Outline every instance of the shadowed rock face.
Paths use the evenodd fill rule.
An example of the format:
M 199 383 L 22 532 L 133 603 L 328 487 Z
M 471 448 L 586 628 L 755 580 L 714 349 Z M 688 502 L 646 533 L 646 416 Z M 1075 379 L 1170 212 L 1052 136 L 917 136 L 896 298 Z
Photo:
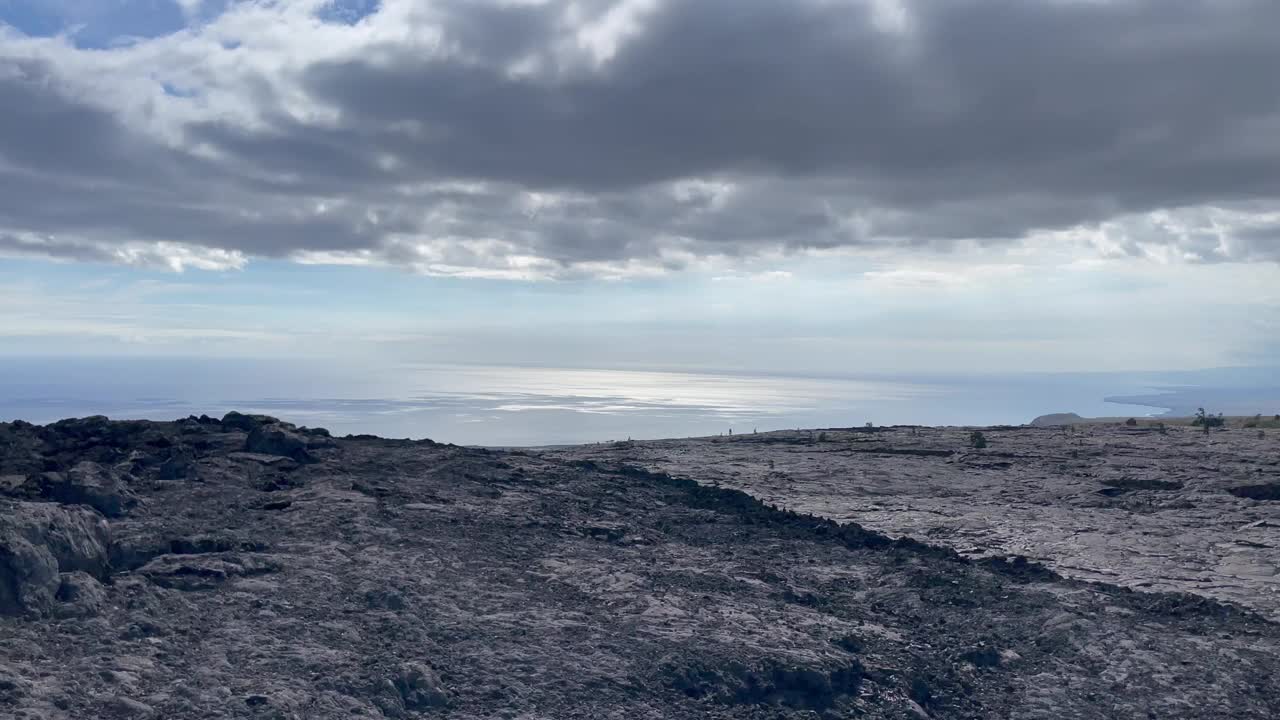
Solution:
M 1228 491 L 1237 497 L 1254 500 L 1267 501 L 1280 501 L 1280 481 L 1266 484 L 1249 485 L 1229 488 Z
M 614 449 L 500 453 L 420 442 L 330 437 L 265 417 L 138 424 L 92 419 L 42 427 L 0 423 L 0 527 L 0 602 L 10 613 L 0 618 L 0 717 L 61 718 L 475 718 L 508 717 L 742 718 L 1205 717 L 1271 718 L 1280 713 L 1280 699 L 1270 679 L 1280 668 L 1280 628 L 1243 609 L 1198 595 L 1145 593 L 1064 578 L 1041 565 L 990 551 L 975 561 L 951 548 L 776 509 L 740 491 L 643 469 L 659 456 L 647 442 Z M 40 473 L 66 473 L 84 461 L 108 469 L 135 503 L 113 518 L 76 497 L 31 494 Z M 878 432 L 837 437 L 931 452 L 883 454 L 913 479 L 917 463 L 948 463 L 942 442 L 911 445 Z M 767 453 L 776 474 L 812 448 L 806 435 L 770 443 L 761 435 L 750 451 Z M 1009 472 L 1030 460 L 990 453 L 953 459 L 975 475 Z M 733 468 L 722 444 L 670 453 L 688 467 Z M 303 444 L 308 460 L 291 454 L 299 445 L 249 445 L 252 433 L 272 427 Z M 882 463 L 866 444 L 848 462 Z M 1014 431 L 989 430 L 993 452 Z M 1177 491 L 1134 486 L 1121 501 L 1142 493 Z M 163 470 L 171 458 L 183 458 L 185 473 Z M 1138 513 L 1136 505 L 1111 505 L 1111 513 Z

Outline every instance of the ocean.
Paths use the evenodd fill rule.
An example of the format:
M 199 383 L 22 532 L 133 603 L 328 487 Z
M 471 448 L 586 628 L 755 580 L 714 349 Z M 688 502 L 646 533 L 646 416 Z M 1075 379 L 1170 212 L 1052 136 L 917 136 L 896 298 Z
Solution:
M 273 415 L 300 425 L 325 427 L 336 434 L 363 433 L 484 446 L 528 446 L 711 435 L 782 429 L 901 424 L 944 425 L 1022 424 L 1046 413 L 1075 412 L 1085 417 L 1158 415 L 1176 403 L 1161 405 L 1163 397 L 1177 398 L 1177 408 L 1197 403 L 1232 414 L 1279 411 L 1259 404 L 1280 401 L 1280 392 L 1249 389 L 1238 374 L 1138 373 L 1036 373 L 997 375 L 906 375 L 814 376 L 731 372 L 446 365 L 332 365 L 321 362 L 187 358 L 44 358 L 0 357 L 0 420 L 21 419 L 38 423 L 96 414 L 118 419 L 172 419 L 203 413 L 218 416 L 230 410 Z M 1214 407 L 1214 400 L 1230 400 L 1232 407 Z

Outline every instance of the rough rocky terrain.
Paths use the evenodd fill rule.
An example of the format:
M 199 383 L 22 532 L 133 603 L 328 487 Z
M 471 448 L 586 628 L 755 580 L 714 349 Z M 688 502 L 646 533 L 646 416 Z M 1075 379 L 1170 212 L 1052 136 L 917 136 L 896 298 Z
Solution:
M 661 448 L 650 444 L 551 452 L 499 452 L 367 437 L 338 438 L 264 418 L 234 415 L 169 423 L 115 422 L 93 417 L 50 425 L 0 424 L 0 717 L 25 718 L 1102 718 L 1268 718 L 1280 716 L 1280 627 L 1242 606 L 1192 594 L 1147 592 L 1071 579 L 1019 558 L 969 559 L 949 549 L 772 507 L 725 484 L 724 451 L 773 455 L 774 471 L 797 475 L 820 442 L 705 443 L 706 460 L 686 446 L 681 475 L 708 472 L 702 483 L 658 472 Z M 852 452 L 847 467 L 904 468 L 903 480 L 885 479 L 876 501 L 888 504 L 922 459 L 944 468 L 949 457 L 901 453 L 882 458 L 850 437 L 828 441 L 831 458 Z M 1002 473 L 997 462 L 1055 464 L 1057 457 L 1001 459 L 1005 433 L 991 432 L 992 452 L 953 460 L 978 473 Z M 856 439 L 895 448 L 909 436 L 868 435 Z M 807 496 L 777 494 L 795 508 Z
M 1280 615 L 1280 433 L 1238 428 L 1205 433 L 1194 427 L 1163 427 L 1145 422 L 1142 427 L 1092 424 L 1070 427 L 1014 427 L 982 430 L 989 446 L 981 450 L 970 447 L 972 429 L 908 427 L 786 432 L 697 439 L 582 446 L 555 452 L 555 457 L 627 464 L 745 491 L 771 504 L 949 547 L 969 558 L 1022 555 L 1073 578 L 1104 581 L 1138 589 L 1187 592 L 1246 605 L 1277 621 Z

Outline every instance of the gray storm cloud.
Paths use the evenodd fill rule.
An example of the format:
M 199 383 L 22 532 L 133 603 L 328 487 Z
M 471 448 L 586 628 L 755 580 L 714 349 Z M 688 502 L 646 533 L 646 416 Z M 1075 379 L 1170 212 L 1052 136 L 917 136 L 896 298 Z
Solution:
M 765 250 L 867 246 L 943 248 L 956 240 L 1015 243 L 1033 232 L 1079 230 L 1109 253 L 1164 255 L 1190 261 L 1272 261 L 1280 259 L 1280 72 L 1280 4 L 1268 1 L 1115 0 L 1108 2 L 997 0 L 619 2 L 519 4 L 390 0 L 356 23 L 321 22 L 321 3 L 247 3 L 177 35 L 88 52 L 61 40 L 0 36 L 0 237 L 0 251 L 132 262 L 148 242 L 218 267 L 220 258 L 301 256 L 542 275 L 642 262 L 671 270 L 704 255 L 746 256 Z

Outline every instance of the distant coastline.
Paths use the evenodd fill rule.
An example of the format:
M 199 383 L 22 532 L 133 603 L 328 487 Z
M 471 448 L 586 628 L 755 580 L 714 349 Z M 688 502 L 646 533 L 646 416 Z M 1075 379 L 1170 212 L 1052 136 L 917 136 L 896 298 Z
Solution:
M 1110 403 L 1147 407 L 1163 411 L 1151 415 L 1151 417 L 1170 417 L 1176 415 L 1176 405 L 1168 399 L 1171 395 L 1163 394 L 1154 394 L 1152 395 L 1115 396 L 1104 397 L 1104 401 Z
M 1246 387 L 1224 388 L 1183 386 L 1176 388 L 1169 388 L 1160 393 L 1126 396 L 1111 396 L 1104 399 L 1109 402 L 1149 407 L 1165 410 L 1156 417 L 1185 417 L 1193 415 L 1202 407 L 1211 412 L 1235 416 L 1251 416 L 1257 414 L 1271 414 L 1280 413 L 1280 387 Z

